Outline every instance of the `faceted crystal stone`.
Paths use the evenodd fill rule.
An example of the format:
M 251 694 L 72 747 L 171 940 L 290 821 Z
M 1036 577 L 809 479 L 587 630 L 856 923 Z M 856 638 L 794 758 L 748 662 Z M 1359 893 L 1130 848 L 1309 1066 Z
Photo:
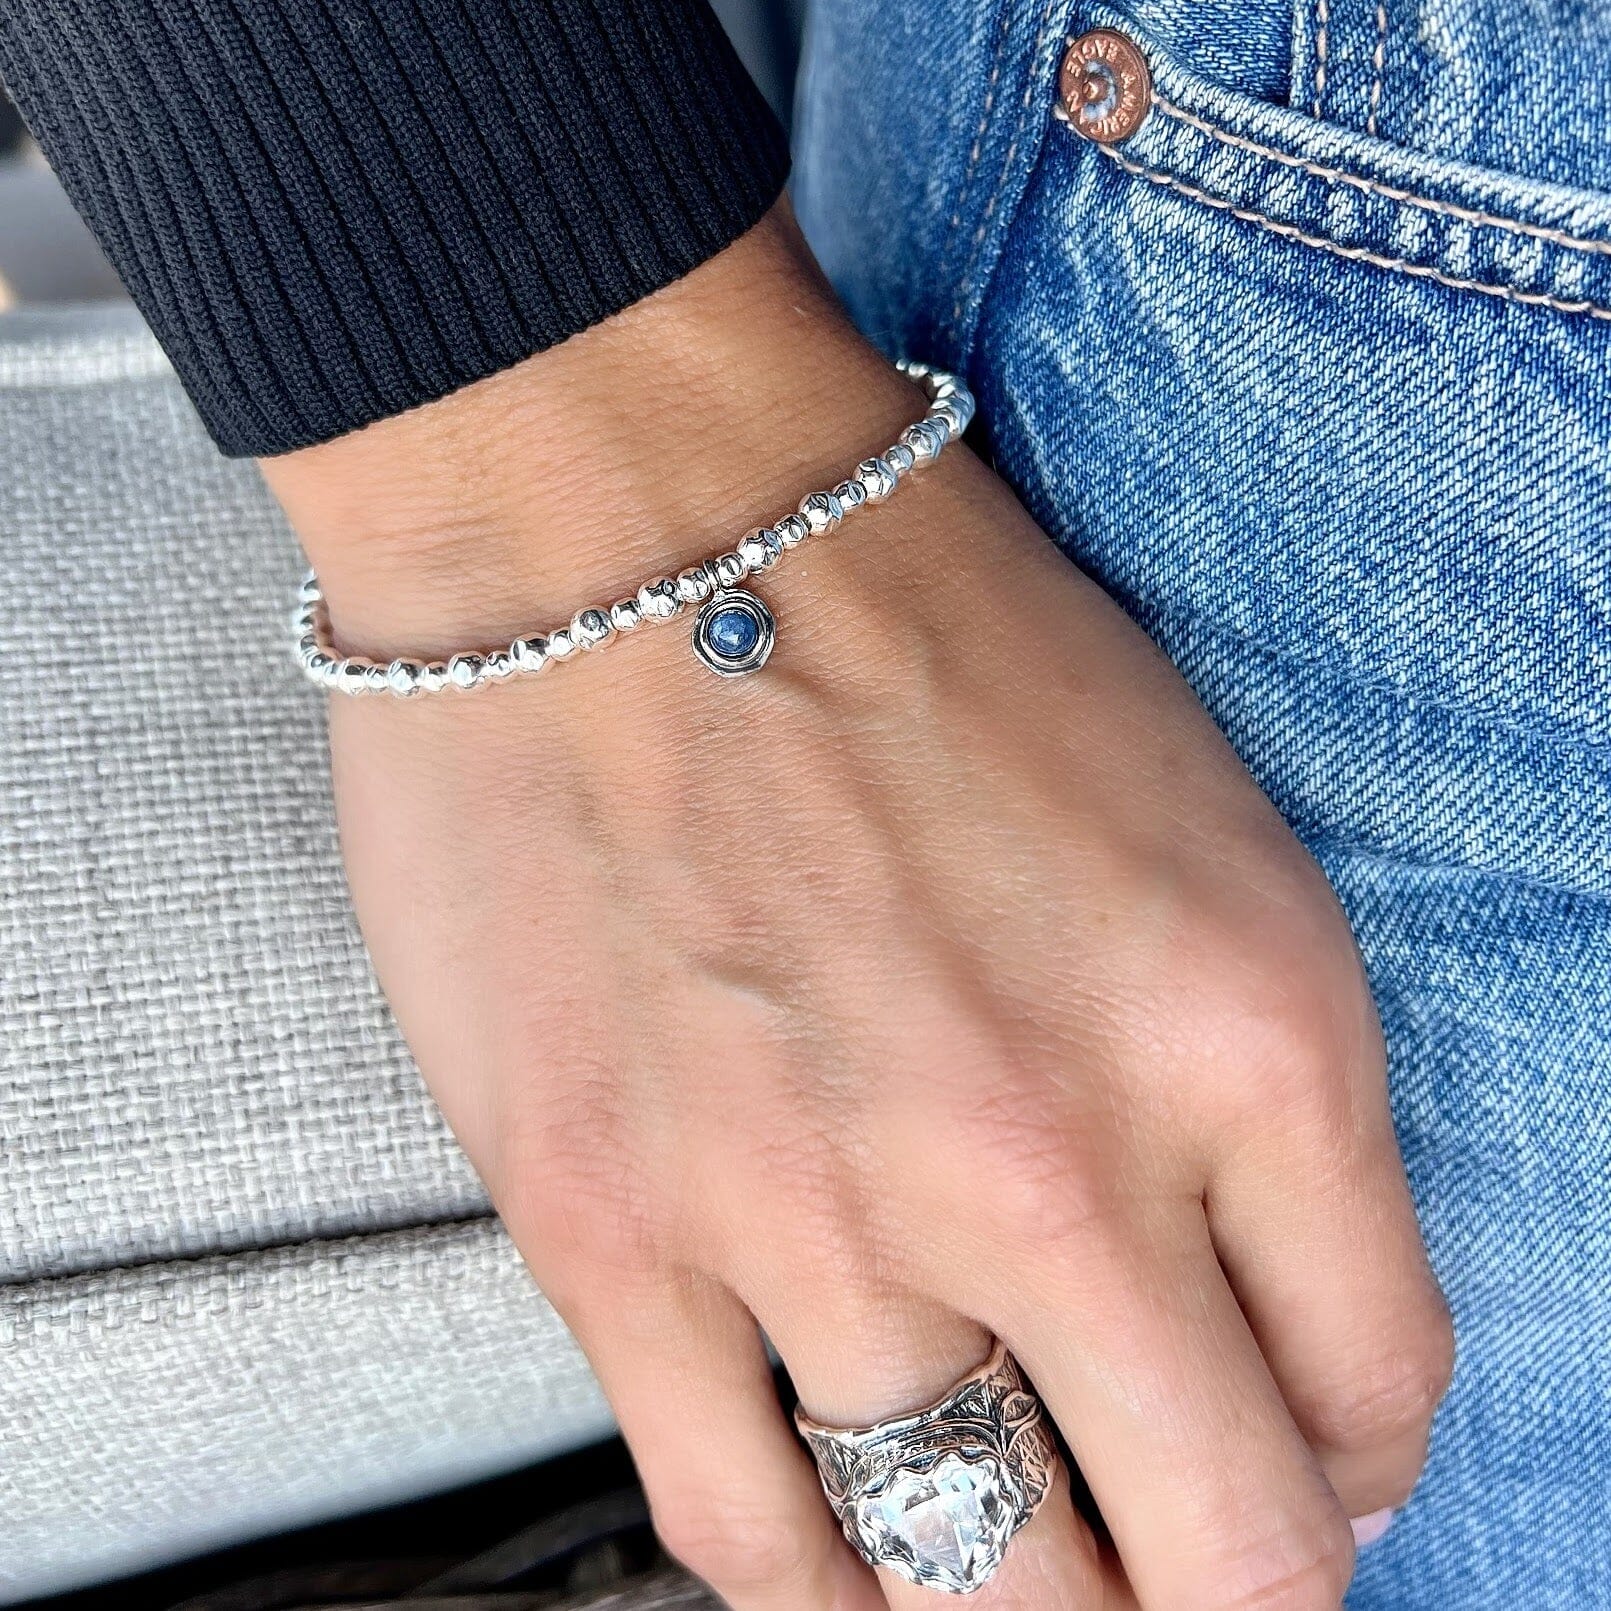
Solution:
M 753 651 L 760 638 L 760 625 L 749 611 L 735 606 L 717 611 L 709 622 L 707 630 L 708 640 L 717 653 L 729 659 L 741 659 Z
M 878 1492 L 857 1501 L 855 1520 L 863 1540 L 880 1561 L 913 1582 L 965 1594 L 985 1584 L 1000 1564 L 1013 1531 L 1014 1509 L 1001 1467 L 996 1459 L 986 1455 L 971 1461 L 951 1452 L 922 1474 L 902 1470 Z

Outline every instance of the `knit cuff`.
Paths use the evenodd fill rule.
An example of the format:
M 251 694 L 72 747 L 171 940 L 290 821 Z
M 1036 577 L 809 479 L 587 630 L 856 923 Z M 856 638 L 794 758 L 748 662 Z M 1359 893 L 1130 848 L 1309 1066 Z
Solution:
M 785 139 L 703 0 L 126 0 L 9 0 L 0 7 L 0 72 L 75 201 L 162 342 L 214 439 L 226 454 L 265 456 L 320 442 L 448 393 L 559 342 L 689 272 L 755 224 L 780 193 L 788 166 Z

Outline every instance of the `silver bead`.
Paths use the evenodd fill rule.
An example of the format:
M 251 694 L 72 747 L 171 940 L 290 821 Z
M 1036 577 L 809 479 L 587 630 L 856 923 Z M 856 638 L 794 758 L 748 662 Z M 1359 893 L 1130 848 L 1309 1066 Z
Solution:
M 443 662 L 430 662 L 421 667 L 418 687 L 421 692 L 430 693 L 438 693 L 450 686 L 448 665 Z
M 643 585 L 638 592 L 637 601 L 642 614 L 647 618 L 658 620 L 668 619 L 676 615 L 682 607 L 676 583 L 669 578 L 660 578 Z
M 516 639 L 511 643 L 509 653 L 517 670 L 530 673 L 542 670 L 547 665 L 547 641 L 541 634 L 532 637 Z
M 791 513 L 778 521 L 772 528 L 784 548 L 793 547 L 806 538 L 810 532 L 810 527 L 802 516 L 797 513 Z
M 900 441 L 911 450 L 917 463 L 929 463 L 938 456 L 945 444 L 942 430 L 926 418 L 906 428 L 901 435 Z
M 352 695 L 368 692 L 368 663 L 360 660 L 346 659 L 336 665 L 331 686 L 341 693 Z
M 782 546 L 775 533 L 768 528 L 758 527 L 745 534 L 736 546 L 735 552 L 744 563 L 749 572 L 756 573 L 770 569 L 781 555 Z
M 322 591 L 315 574 L 310 571 L 300 585 L 298 594 L 299 602 L 304 605 L 317 603 L 322 598 Z
M 881 456 L 899 480 L 915 468 L 916 458 L 911 448 L 903 440 L 893 445 Z
M 419 663 L 403 659 L 397 659 L 390 663 L 387 672 L 388 685 L 392 693 L 400 697 L 407 697 L 417 692 L 420 686 L 422 669 Z
M 484 659 L 484 677 L 490 681 L 502 681 L 513 675 L 516 669 L 512 655 L 506 650 L 493 650 L 488 652 Z
M 973 409 L 961 397 L 940 401 L 930 412 L 929 418 L 945 425 L 952 440 L 958 439 L 965 433 L 973 417 Z
M 871 502 L 881 502 L 896 490 L 898 479 L 893 469 L 884 459 L 875 457 L 862 461 L 857 467 L 857 479 L 863 487 L 867 500 Z
M 305 658 L 312 653 L 319 652 L 321 645 L 321 640 L 316 633 L 308 633 L 299 637 L 297 644 L 297 653 L 299 658 Z
M 681 571 L 675 580 L 679 596 L 685 604 L 693 605 L 701 603 L 710 596 L 714 586 L 713 581 L 704 565 Z
M 843 511 L 838 499 L 830 492 L 816 492 L 807 496 L 799 505 L 799 513 L 805 520 L 813 533 L 820 533 L 836 527 L 842 518 Z
M 603 646 L 613 635 L 613 629 L 605 612 L 595 607 L 588 607 L 579 612 L 574 618 L 569 629 L 572 638 L 583 650 L 592 650 Z
M 611 623 L 617 633 L 627 633 L 639 626 L 643 619 L 641 609 L 635 597 L 618 601 L 610 606 L 609 613 Z
M 718 587 L 725 589 L 735 587 L 744 580 L 748 573 L 748 569 L 742 557 L 737 552 L 724 552 L 707 562 L 714 573 Z
M 386 665 L 370 664 L 365 667 L 365 691 L 372 694 L 383 694 L 389 691 L 389 669 Z
M 447 673 L 450 680 L 455 686 L 463 690 L 471 690 L 478 686 L 484 674 L 485 662 L 481 655 L 474 653 L 461 653 L 451 657 L 447 663 Z
M 850 479 L 837 484 L 833 490 L 833 495 L 840 502 L 843 513 L 847 515 L 860 507 L 866 500 L 866 489 L 858 479 Z
M 896 368 L 909 377 L 920 382 L 924 382 L 934 373 L 931 366 L 918 360 L 908 358 L 904 358 L 897 361 Z
M 546 647 L 548 658 L 553 661 L 565 661 L 578 651 L 579 646 L 570 634 L 569 629 L 560 629 L 548 635 Z

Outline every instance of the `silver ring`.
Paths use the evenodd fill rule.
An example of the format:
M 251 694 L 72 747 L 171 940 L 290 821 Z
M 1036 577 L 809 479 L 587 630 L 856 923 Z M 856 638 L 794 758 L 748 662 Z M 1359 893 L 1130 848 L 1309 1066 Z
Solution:
M 916 1585 L 967 1595 L 987 1583 L 1000 1566 L 1014 1534 L 1031 1519 L 1051 1488 L 1059 1460 L 1041 1401 L 1028 1386 L 1017 1363 L 998 1340 L 989 1357 L 928 1408 L 865 1427 L 829 1427 L 796 1410 L 796 1422 L 815 1459 L 825 1493 L 851 1544 L 871 1566 L 888 1568 Z

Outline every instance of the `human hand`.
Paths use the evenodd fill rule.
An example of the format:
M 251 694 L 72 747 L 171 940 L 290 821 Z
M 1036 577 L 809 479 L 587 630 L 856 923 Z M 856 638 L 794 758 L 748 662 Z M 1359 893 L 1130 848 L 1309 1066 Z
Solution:
M 766 672 L 730 683 L 701 671 L 677 628 L 647 632 L 582 664 L 466 697 L 334 701 L 331 748 L 350 882 L 376 966 L 420 1065 L 542 1286 L 580 1338 L 619 1414 L 668 1545 L 740 1611 L 919 1607 L 931 1596 L 852 1557 L 776 1402 L 757 1321 L 820 1420 L 873 1421 L 932 1400 L 1003 1337 L 1047 1401 L 1113 1536 L 1101 1549 L 1060 1486 L 975 1602 L 989 1608 L 1335 1607 L 1352 1570 L 1349 1521 L 1404 1499 L 1451 1365 L 1448 1321 L 1420 1244 L 1388 1114 L 1380 1033 L 1348 930 L 1327 885 L 1173 670 L 1129 621 L 1060 557 L 987 468 L 956 449 L 842 532 L 812 538 L 760 584 L 780 622 Z M 778 217 L 710 264 L 611 323 L 433 407 L 265 467 L 321 573 L 343 641 L 383 655 L 493 643 L 702 556 L 894 438 L 918 396 L 848 330 Z

